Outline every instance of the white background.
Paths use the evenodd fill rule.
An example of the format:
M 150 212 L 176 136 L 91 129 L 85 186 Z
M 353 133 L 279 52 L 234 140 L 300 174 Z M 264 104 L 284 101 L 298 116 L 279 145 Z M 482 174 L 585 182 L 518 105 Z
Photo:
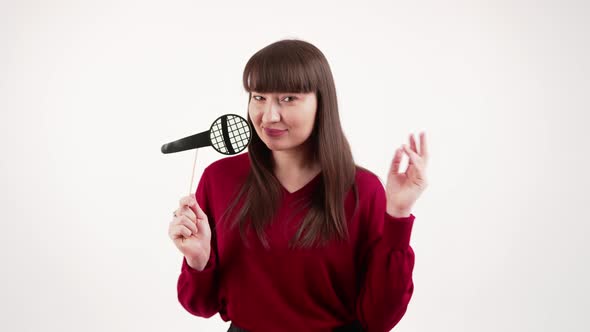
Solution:
M 589 214 L 588 98 L 590 94 L 590 9 L 586 1 L 368 1 L 348 3 L 340 1 L 245 1 L 236 3 L 205 1 L 2 1 L 0 7 L 0 192 L 1 222 L 0 331 L 226 331 L 228 324 L 217 315 L 209 319 L 192 316 L 177 303 L 176 284 L 182 257 L 166 234 L 168 224 L 180 198 L 189 193 L 194 151 L 164 155 L 160 151 L 161 144 L 208 129 L 214 119 L 225 112 L 246 115 L 247 94 L 242 87 L 242 71 L 249 57 L 264 46 L 284 38 L 299 38 L 315 44 L 326 56 L 335 77 L 343 126 L 357 162 L 385 178 L 394 150 L 408 140 L 408 134 L 426 130 L 431 156 L 428 172 L 430 184 L 414 208 L 416 219 L 411 242 L 416 254 L 415 291 L 407 312 L 394 331 L 588 331 L 589 284 Z M 200 150 L 193 189 L 204 167 L 223 156 L 211 148 Z

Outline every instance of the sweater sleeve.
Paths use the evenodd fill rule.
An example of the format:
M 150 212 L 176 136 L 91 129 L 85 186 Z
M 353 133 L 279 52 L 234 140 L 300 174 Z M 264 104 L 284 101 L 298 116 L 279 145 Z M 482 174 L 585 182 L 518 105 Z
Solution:
M 177 284 L 178 299 L 182 306 L 189 312 L 194 315 L 207 318 L 212 316 L 219 311 L 218 296 L 218 268 L 216 239 L 215 224 L 210 208 L 211 204 L 208 200 L 210 191 L 208 190 L 207 177 L 207 169 L 204 170 L 196 190 L 196 199 L 208 218 L 212 233 L 210 258 L 204 269 L 201 271 L 191 268 L 188 264 L 184 256 L 182 260 L 181 271 Z
M 362 262 L 365 270 L 361 291 L 356 304 L 357 317 L 363 326 L 365 331 L 372 332 L 379 332 L 390 331 L 401 319 L 405 313 L 409 302 L 412 296 L 414 287 L 412 276 L 414 264 L 414 252 L 409 244 L 411 232 L 415 217 L 412 213 L 407 217 L 397 218 L 390 215 L 386 212 L 386 198 L 384 189 L 381 185 L 375 192 L 366 213 L 367 235 L 366 247 Z

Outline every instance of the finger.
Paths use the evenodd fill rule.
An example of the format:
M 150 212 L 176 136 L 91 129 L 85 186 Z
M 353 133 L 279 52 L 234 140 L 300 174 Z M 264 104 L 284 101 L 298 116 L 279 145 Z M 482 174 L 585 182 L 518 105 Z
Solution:
M 198 202 L 198 201 L 195 200 L 195 204 L 191 207 L 194 207 L 193 211 L 195 211 L 197 219 L 207 219 L 207 217 L 203 210 L 201 208 Z
M 211 230 L 207 219 L 206 219 L 201 218 L 197 219 L 197 224 L 198 232 L 200 232 L 200 234 L 206 238 L 211 238 Z
M 187 227 L 183 225 L 179 225 L 179 233 L 186 238 L 190 237 L 192 234 L 192 232 Z
M 428 150 L 426 140 L 426 135 L 424 131 L 423 130 L 420 134 L 420 139 L 421 155 L 425 162 L 428 160 Z
M 417 147 L 415 138 L 413 133 L 409 135 L 410 147 L 412 150 L 418 154 L 419 154 Z
M 392 162 L 392 163 L 390 167 L 389 174 L 393 173 L 394 174 L 398 174 L 403 154 L 403 153 L 402 149 L 398 148 L 399 149 L 396 149 Z
M 173 240 L 174 239 L 182 237 L 190 237 L 191 233 L 189 229 L 182 225 L 175 225 L 171 227 L 170 228 L 170 236 Z
M 411 164 L 415 166 L 416 168 L 421 169 L 422 167 L 422 162 L 421 158 L 417 153 L 412 150 L 405 144 L 403 146 L 404 153 L 405 151 L 407 155 L 408 155 L 410 159 L 409 164 Z
M 196 223 L 191 220 L 187 217 L 185 216 L 181 216 L 179 219 L 177 224 L 179 225 L 183 225 L 190 229 L 192 233 L 196 234 L 198 232 L 197 228 Z
M 179 206 L 181 207 L 186 206 L 191 206 L 195 200 L 194 196 L 192 193 L 191 195 L 182 197 L 179 202 Z
M 185 216 L 187 217 L 195 223 L 197 218 L 195 213 L 191 208 L 187 206 L 182 206 L 177 212 L 177 216 Z
M 196 199 L 194 194 L 189 195 L 191 196 L 186 196 L 181 199 L 180 202 L 181 206 L 186 206 L 190 208 L 195 214 L 196 218 L 206 218 L 206 214 L 204 212 L 201 208 Z

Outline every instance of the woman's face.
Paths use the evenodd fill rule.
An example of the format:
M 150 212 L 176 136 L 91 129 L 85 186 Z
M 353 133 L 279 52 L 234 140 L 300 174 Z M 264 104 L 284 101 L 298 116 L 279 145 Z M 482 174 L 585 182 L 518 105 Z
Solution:
M 260 93 L 252 91 L 248 109 L 249 115 L 252 122 L 258 135 L 270 150 L 285 150 L 296 148 L 306 141 L 312 132 L 314 125 L 315 117 L 317 109 L 317 100 L 315 92 L 303 93 Z

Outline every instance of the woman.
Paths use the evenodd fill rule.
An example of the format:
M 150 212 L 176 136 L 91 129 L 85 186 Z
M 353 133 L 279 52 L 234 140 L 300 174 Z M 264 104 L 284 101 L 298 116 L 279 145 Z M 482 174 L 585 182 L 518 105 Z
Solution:
M 330 67 L 322 52 L 311 44 L 300 40 L 281 40 L 265 47 L 251 57 L 244 70 L 243 84 L 249 94 L 248 120 L 254 129 L 248 152 L 218 160 L 204 170 L 195 194 L 182 198 L 169 228 L 169 235 L 184 256 L 177 287 L 179 301 L 186 310 L 197 316 L 210 317 L 218 312 L 224 321 L 232 321 L 229 331 L 389 331 L 404 315 L 413 292 L 414 253 L 409 243 L 414 217 L 410 209 L 426 187 L 425 168 L 428 156 L 424 133 L 422 133 L 419 153 L 414 136 L 410 135 L 410 146 L 404 145 L 396 150 L 389 172 L 385 189 L 376 175 L 354 163 L 350 148 L 340 125 L 335 87 Z M 399 167 L 404 152 L 410 159 L 407 171 L 399 174 Z

